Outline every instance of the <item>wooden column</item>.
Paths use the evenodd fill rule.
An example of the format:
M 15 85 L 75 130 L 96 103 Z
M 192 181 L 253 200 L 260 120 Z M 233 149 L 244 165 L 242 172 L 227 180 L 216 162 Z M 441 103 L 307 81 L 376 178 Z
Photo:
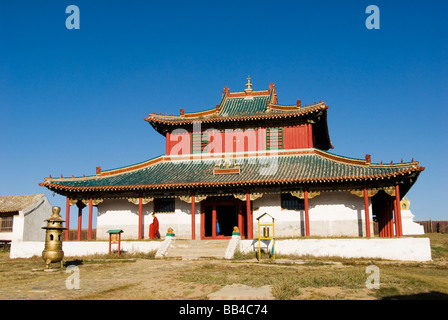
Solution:
M 399 185 L 396 185 L 395 188 L 395 194 L 396 200 L 395 198 L 396 206 L 396 210 L 395 214 L 396 218 L 396 224 L 398 224 L 397 232 L 397 236 L 403 236 L 402 225 L 401 209 L 400 200 L 401 200 L 400 196 Z
M 370 237 L 371 236 L 370 231 L 370 225 L 369 206 L 369 201 L 368 192 L 366 187 L 364 187 L 363 194 L 364 192 L 364 197 L 365 215 L 365 223 L 366 233 L 366 237 Z
M 195 240 L 195 195 L 196 194 L 192 193 L 191 198 L 191 224 L 192 240 Z
M 82 220 L 82 210 L 85 206 L 81 200 L 78 200 L 77 204 L 78 210 L 78 219 L 77 236 L 77 240 L 79 241 L 81 240 L 81 236 Z
M 252 239 L 253 237 L 253 220 L 251 207 L 250 194 L 249 190 L 247 190 L 246 195 L 246 206 L 247 224 L 247 237 L 248 239 Z
M 395 236 L 398 237 L 399 237 L 399 224 L 397 212 L 397 202 L 395 198 L 393 201 L 394 210 L 393 208 L 394 214 L 394 222 Z
M 67 196 L 66 203 L 66 222 L 65 227 L 68 228 L 64 231 L 65 233 L 65 239 L 66 241 L 69 240 L 69 229 L 70 211 L 70 200 Z
M 92 221 L 93 209 L 92 198 L 89 198 L 89 215 L 88 232 L 88 240 L 92 240 Z
M 243 239 L 244 235 L 244 225 L 243 221 L 242 206 L 239 202 L 238 204 L 238 226 L 240 233 L 241 239 Z
M 394 236 L 393 217 L 393 201 L 391 197 L 389 197 L 389 198 L 386 205 L 386 231 L 386 237 L 392 237 Z
M 170 155 L 171 154 L 170 149 L 171 145 L 170 144 L 170 136 L 171 138 L 170 132 L 167 132 L 166 135 L 166 155 Z
M 143 239 L 143 212 L 142 208 L 143 204 L 143 200 L 142 197 L 139 197 L 139 212 L 138 229 L 138 239 Z
M 212 236 L 214 239 L 217 235 L 217 231 L 216 224 L 217 218 L 216 205 L 213 205 L 212 214 Z
M 309 218 L 309 211 L 308 194 L 308 190 L 306 187 L 304 191 L 304 195 L 305 219 L 305 234 L 306 236 L 310 236 Z
M 202 201 L 201 204 L 201 208 L 200 221 L 201 235 L 201 239 L 205 239 L 205 207 Z

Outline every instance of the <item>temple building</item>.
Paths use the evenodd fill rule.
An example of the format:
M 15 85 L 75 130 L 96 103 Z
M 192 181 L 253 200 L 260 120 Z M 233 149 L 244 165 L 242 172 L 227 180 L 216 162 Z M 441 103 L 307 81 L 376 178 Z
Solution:
M 177 238 L 192 239 L 230 239 L 234 226 L 238 227 L 243 239 L 256 238 L 256 218 L 265 213 L 275 218 L 275 237 L 329 236 L 374 237 L 373 221 L 378 221 L 379 237 L 403 236 L 400 202 L 425 168 L 415 161 L 396 163 L 372 163 L 370 154 L 361 159 L 354 159 L 327 152 L 332 148 L 327 123 L 328 106 L 324 101 L 302 106 L 300 99 L 293 105 L 279 105 L 275 84 L 270 84 L 268 90 L 254 91 L 249 77 L 244 91 L 232 92 L 225 86 L 219 102 L 215 107 L 200 112 L 188 113 L 182 108 L 179 115 L 150 114 L 144 119 L 167 141 L 165 154 L 147 161 L 115 169 L 105 170 L 97 166 L 95 175 L 78 177 L 45 178 L 41 185 L 67 198 L 65 221 L 69 221 L 70 206 L 76 205 L 78 209 L 78 230 L 80 230 L 83 208 L 89 207 L 89 237 L 92 237 L 92 208 L 97 205 L 96 239 L 107 239 L 108 229 L 123 229 L 123 239 L 147 239 L 152 212 L 157 216 L 162 236 L 168 228 L 173 228 Z

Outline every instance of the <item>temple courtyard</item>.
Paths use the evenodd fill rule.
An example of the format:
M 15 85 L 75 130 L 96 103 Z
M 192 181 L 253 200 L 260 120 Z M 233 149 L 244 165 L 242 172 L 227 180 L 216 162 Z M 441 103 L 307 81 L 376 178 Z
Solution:
M 55 264 L 51 266 L 54 270 L 46 271 L 41 257 L 10 259 L 8 250 L 4 249 L 0 252 L 0 295 L 2 300 L 50 300 L 54 299 L 65 300 L 78 299 L 83 300 L 106 299 L 195 300 L 224 299 L 326 300 L 419 299 L 448 299 L 448 234 L 435 233 L 424 235 L 430 238 L 432 259 L 428 262 L 400 262 L 388 260 L 303 257 L 278 255 L 274 262 L 266 254 L 258 262 L 254 254 L 236 254 L 234 258 L 229 260 L 212 258 L 190 259 L 179 259 L 175 257 L 156 259 L 155 252 L 144 254 L 130 254 L 124 253 L 118 258 L 116 254 L 78 257 L 67 257 L 62 269 Z

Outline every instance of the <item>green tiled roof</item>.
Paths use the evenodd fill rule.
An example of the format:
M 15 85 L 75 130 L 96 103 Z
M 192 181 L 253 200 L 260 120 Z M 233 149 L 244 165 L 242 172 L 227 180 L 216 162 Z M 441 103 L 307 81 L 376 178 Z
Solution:
M 267 117 L 285 114 L 298 116 L 302 116 L 306 114 L 326 109 L 328 107 L 322 102 L 302 108 L 297 107 L 296 105 L 292 106 L 281 105 L 277 104 L 275 89 L 270 90 L 256 91 L 250 93 L 238 92 L 234 93 L 226 92 L 223 96 L 219 105 L 215 108 L 199 112 L 189 113 L 183 113 L 179 116 L 156 114 L 150 114 L 145 120 L 152 124 L 156 124 L 175 125 L 189 123 L 193 121 L 218 122 L 230 120 L 247 120 L 258 119 L 259 116 Z
M 315 149 L 307 153 L 260 157 L 237 158 L 235 163 L 239 163 L 239 173 L 227 174 L 214 174 L 215 165 L 221 160 L 206 159 L 198 160 L 173 161 L 166 157 L 161 157 L 150 164 L 141 166 L 137 169 L 130 167 L 123 169 L 106 171 L 99 175 L 92 177 L 68 179 L 47 179 L 41 185 L 55 191 L 62 190 L 71 191 L 132 190 L 141 189 L 150 190 L 178 188 L 247 185 L 287 183 L 318 183 L 373 180 L 393 178 L 397 176 L 404 176 L 414 173 L 418 173 L 424 169 L 416 162 L 393 165 L 379 165 L 367 164 L 362 160 L 357 160 L 337 156 Z
M 268 100 L 269 102 L 270 96 L 257 96 L 250 99 L 246 99 L 242 97 L 233 98 L 229 98 L 225 100 L 224 104 L 221 109 L 219 116 L 225 117 L 232 116 L 254 115 L 266 112 L 267 104 Z

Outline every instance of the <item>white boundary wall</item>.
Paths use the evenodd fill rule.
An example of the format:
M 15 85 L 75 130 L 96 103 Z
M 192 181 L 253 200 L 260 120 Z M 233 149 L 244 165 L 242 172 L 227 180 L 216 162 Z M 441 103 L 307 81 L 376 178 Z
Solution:
M 307 255 L 318 257 L 325 257 L 336 256 L 346 258 L 370 258 L 392 260 L 415 261 L 431 261 L 431 251 L 429 238 L 388 238 L 386 239 L 370 238 L 358 239 L 288 239 L 275 241 L 275 254 L 296 255 L 300 256 Z M 258 240 L 241 240 L 240 245 L 240 251 L 244 253 L 248 253 L 258 248 Z M 269 243 L 269 249 L 270 251 L 273 243 Z M 262 248 L 266 248 L 266 243 L 261 245 Z
M 68 241 L 63 243 L 64 257 L 77 256 L 83 256 L 95 254 L 109 254 L 109 241 Z M 12 241 L 10 251 L 10 258 L 29 258 L 35 256 L 41 256 L 45 246 L 45 241 Z M 153 251 L 157 251 L 162 244 L 162 241 L 121 241 L 121 246 L 120 250 L 123 252 L 137 253 L 139 252 L 144 253 Z M 112 252 L 117 251 L 118 245 L 113 243 L 112 248 Z

